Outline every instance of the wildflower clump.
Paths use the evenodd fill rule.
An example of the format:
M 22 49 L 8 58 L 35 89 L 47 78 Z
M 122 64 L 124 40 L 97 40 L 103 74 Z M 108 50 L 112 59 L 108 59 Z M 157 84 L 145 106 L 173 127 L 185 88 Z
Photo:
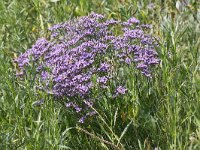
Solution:
M 151 77 L 150 67 L 153 65 L 160 63 L 155 48 L 157 44 L 154 38 L 147 34 L 146 34 L 145 30 L 151 26 L 147 25 L 140 25 L 140 21 L 135 18 L 134 17 L 125 22 L 113 20 L 106 20 L 104 16 L 99 14 L 91 13 L 90 15 L 71 20 L 67 22 L 54 25 L 48 30 L 52 33 L 49 39 L 43 38 L 38 39 L 34 45 L 24 53 L 19 56 L 16 60 L 21 71 L 20 75 L 26 74 L 26 67 L 33 63 L 36 65 L 37 78 L 35 79 L 44 83 L 40 85 L 44 90 L 51 93 L 57 97 L 65 98 L 72 100 L 65 103 L 66 107 L 74 109 L 77 113 L 83 112 L 86 114 L 78 122 L 84 122 L 84 120 L 87 116 L 91 116 L 96 113 L 88 110 L 93 105 L 94 101 L 93 93 L 94 89 L 105 89 L 109 87 L 115 79 L 116 74 L 119 64 L 123 64 L 133 68 L 134 67 L 147 77 Z M 116 95 L 122 95 L 126 94 L 127 90 L 123 85 L 119 85 L 115 90 Z

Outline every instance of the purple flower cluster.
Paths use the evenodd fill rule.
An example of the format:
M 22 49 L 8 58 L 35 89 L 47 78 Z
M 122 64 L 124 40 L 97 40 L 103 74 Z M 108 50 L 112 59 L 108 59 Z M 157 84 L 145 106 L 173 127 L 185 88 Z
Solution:
M 18 64 L 24 74 L 26 73 L 25 67 L 31 63 L 35 63 L 37 74 L 38 74 L 37 79 L 42 80 L 44 83 L 43 88 L 58 97 L 65 97 L 84 100 L 92 95 L 92 91 L 95 87 L 97 83 L 101 89 L 108 85 L 109 81 L 114 80 L 112 67 L 116 69 L 117 64 L 123 63 L 132 67 L 136 66 L 146 77 L 151 77 L 150 69 L 152 65 L 158 64 L 159 62 L 155 48 L 157 44 L 154 38 L 145 33 L 145 29 L 150 28 L 150 25 L 139 25 L 140 21 L 133 17 L 126 22 L 116 21 L 112 19 L 107 21 L 104 16 L 99 14 L 91 13 L 90 15 L 55 25 L 50 28 L 51 36 L 49 40 L 42 38 L 38 39 L 31 49 L 22 54 L 15 60 Z M 74 102 L 70 102 L 65 106 L 74 108 L 76 112 L 82 112 L 84 106 L 80 107 Z M 119 94 L 125 94 L 127 90 L 120 85 L 115 91 Z M 88 113 L 84 116 L 90 116 L 95 113 L 86 112 Z M 93 82 L 94 75 L 96 78 L 96 83 Z M 83 116 L 80 122 L 81 122 L 85 119 Z M 116 64 L 111 63 L 113 59 Z M 120 33 L 115 31 L 120 30 Z M 84 103 L 87 107 L 87 103 Z

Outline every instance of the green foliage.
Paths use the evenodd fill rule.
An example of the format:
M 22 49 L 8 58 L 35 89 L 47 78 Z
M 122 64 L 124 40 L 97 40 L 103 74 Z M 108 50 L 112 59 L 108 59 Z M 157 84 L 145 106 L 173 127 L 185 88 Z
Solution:
M 168 0 L 170 1 L 154 0 L 151 5 L 147 0 L 142 1 L 136 0 L 59 0 L 28 0 L 24 1 L 12 0 L 4 0 L 0 2 L 0 149 L 132 149 L 181 149 L 200 149 L 200 51 L 200 27 L 199 23 L 200 17 L 200 3 L 194 0 L 188 0 L 187 4 L 182 1 Z M 158 40 L 162 47 L 158 52 L 161 59 L 161 63 L 159 67 L 154 70 L 155 76 L 153 79 L 147 79 L 140 75 L 134 73 L 134 69 L 120 70 L 123 77 L 128 81 L 127 86 L 130 91 L 124 98 L 111 99 L 110 94 L 107 92 L 99 102 L 98 107 L 93 109 L 99 113 L 96 117 L 89 120 L 84 124 L 78 124 L 74 118 L 73 114 L 61 104 L 59 100 L 54 100 L 54 97 L 38 90 L 34 85 L 34 73 L 31 69 L 27 72 L 28 76 L 23 79 L 16 77 L 15 74 L 19 68 L 13 63 L 13 59 L 22 52 L 29 48 L 35 42 L 38 37 L 48 36 L 47 28 L 56 23 L 62 22 L 74 17 L 86 15 L 92 11 L 98 13 L 105 14 L 107 18 L 112 18 L 124 20 L 134 16 L 139 19 L 144 23 L 148 23 L 153 25 L 152 33 Z M 32 106 L 33 102 L 44 98 L 44 104 L 40 106 Z

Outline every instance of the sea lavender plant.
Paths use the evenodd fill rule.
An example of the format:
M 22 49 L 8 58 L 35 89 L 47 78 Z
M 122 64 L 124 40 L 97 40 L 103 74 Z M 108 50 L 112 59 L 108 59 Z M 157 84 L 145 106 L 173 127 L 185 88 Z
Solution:
M 48 30 L 52 33 L 49 39 L 43 38 L 38 39 L 31 49 L 22 54 L 15 60 L 21 70 L 20 75 L 26 74 L 26 67 L 30 65 L 30 63 L 34 63 L 36 67 L 37 76 L 36 80 L 39 80 L 43 82 L 42 88 L 46 91 L 51 93 L 58 98 L 67 98 L 73 100 L 66 103 L 65 104 L 67 108 L 73 108 L 78 113 L 83 115 L 79 121 L 82 123 L 87 117 L 96 114 L 90 111 L 90 107 L 92 107 L 95 101 L 87 100 L 91 98 L 95 99 L 92 91 L 96 88 L 100 88 L 105 89 L 105 87 L 110 86 L 108 84 L 115 80 L 115 73 L 117 70 L 120 63 L 127 65 L 132 68 L 135 66 L 147 77 L 151 77 L 150 67 L 154 65 L 160 63 L 155 48 L 157 44 L 154 38 L 147 34 L 146 34 L 145 30 L 151 26 L 147 25 L 139 25 L 140 21 L 133 17 L 126 22 L 118 21 L 112 19 L 107 21 L 104 16 L 99 14 L 91 13 L 90 15 L 71 20 L 67 22 L 54 25 Z M 117 87 L 114 93 L 118 95 L 126 95 L 127 89 L 122 85 Z

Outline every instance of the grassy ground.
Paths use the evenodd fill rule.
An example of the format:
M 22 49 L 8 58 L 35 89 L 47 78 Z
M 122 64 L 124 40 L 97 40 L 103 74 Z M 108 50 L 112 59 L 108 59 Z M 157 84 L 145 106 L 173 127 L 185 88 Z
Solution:
M 165 150 L 172 149 L 196 149 L 200 149 L 200 38 L 200 3 L 196 0 L 180 1 L 170 0 L 166 1 L 162 0 L 152 0 L 151 4 L 146 0 L 142 1 L 138 0 L 106 0 L 102 1 L 98 0 L 57 0 L 57 2 L 52 2 L 45 0 L 2 0 L 0 3 L 0 149 L 33 149 L 37 150 L 42 149 L 118 149 L 142 150 L 159 149 Z M 13 59 L 32 45 L 38 37 L 46 36 L 47 32 L 47 28 L 56 23 L 65 21 L 74 17 L 86 15 L 92 11 L 98 13 L 105 14 L 107 18 L 112 18 L 124 20 L 134 16 L 144 23 L 148 23 L 153 25 L 152 34 L 159 39 L 161 47 L 158 51 L 161 62 L 160 66 L 154 70 L 155 76 L 151 81 L 140 75 L 134 75 L 129 72 L 125 73 L 132 87 L 131 96 L 125 98 L 119 102 L 113 103 L 106 97 L 102 100 L 97 109 L 99 115 L 94 119 L 82 124 L 78 124 L 73 114 L 50 96 L 45 93 L 39 91 L 35 88 L 31 70 L 29 77 L 22 81 L 16 78 L 15 74 L 16 66 L 13 62 Z M 31 104 L 41 98 L 45 99 L 45 103 L 41 106 L 36 107 Z

